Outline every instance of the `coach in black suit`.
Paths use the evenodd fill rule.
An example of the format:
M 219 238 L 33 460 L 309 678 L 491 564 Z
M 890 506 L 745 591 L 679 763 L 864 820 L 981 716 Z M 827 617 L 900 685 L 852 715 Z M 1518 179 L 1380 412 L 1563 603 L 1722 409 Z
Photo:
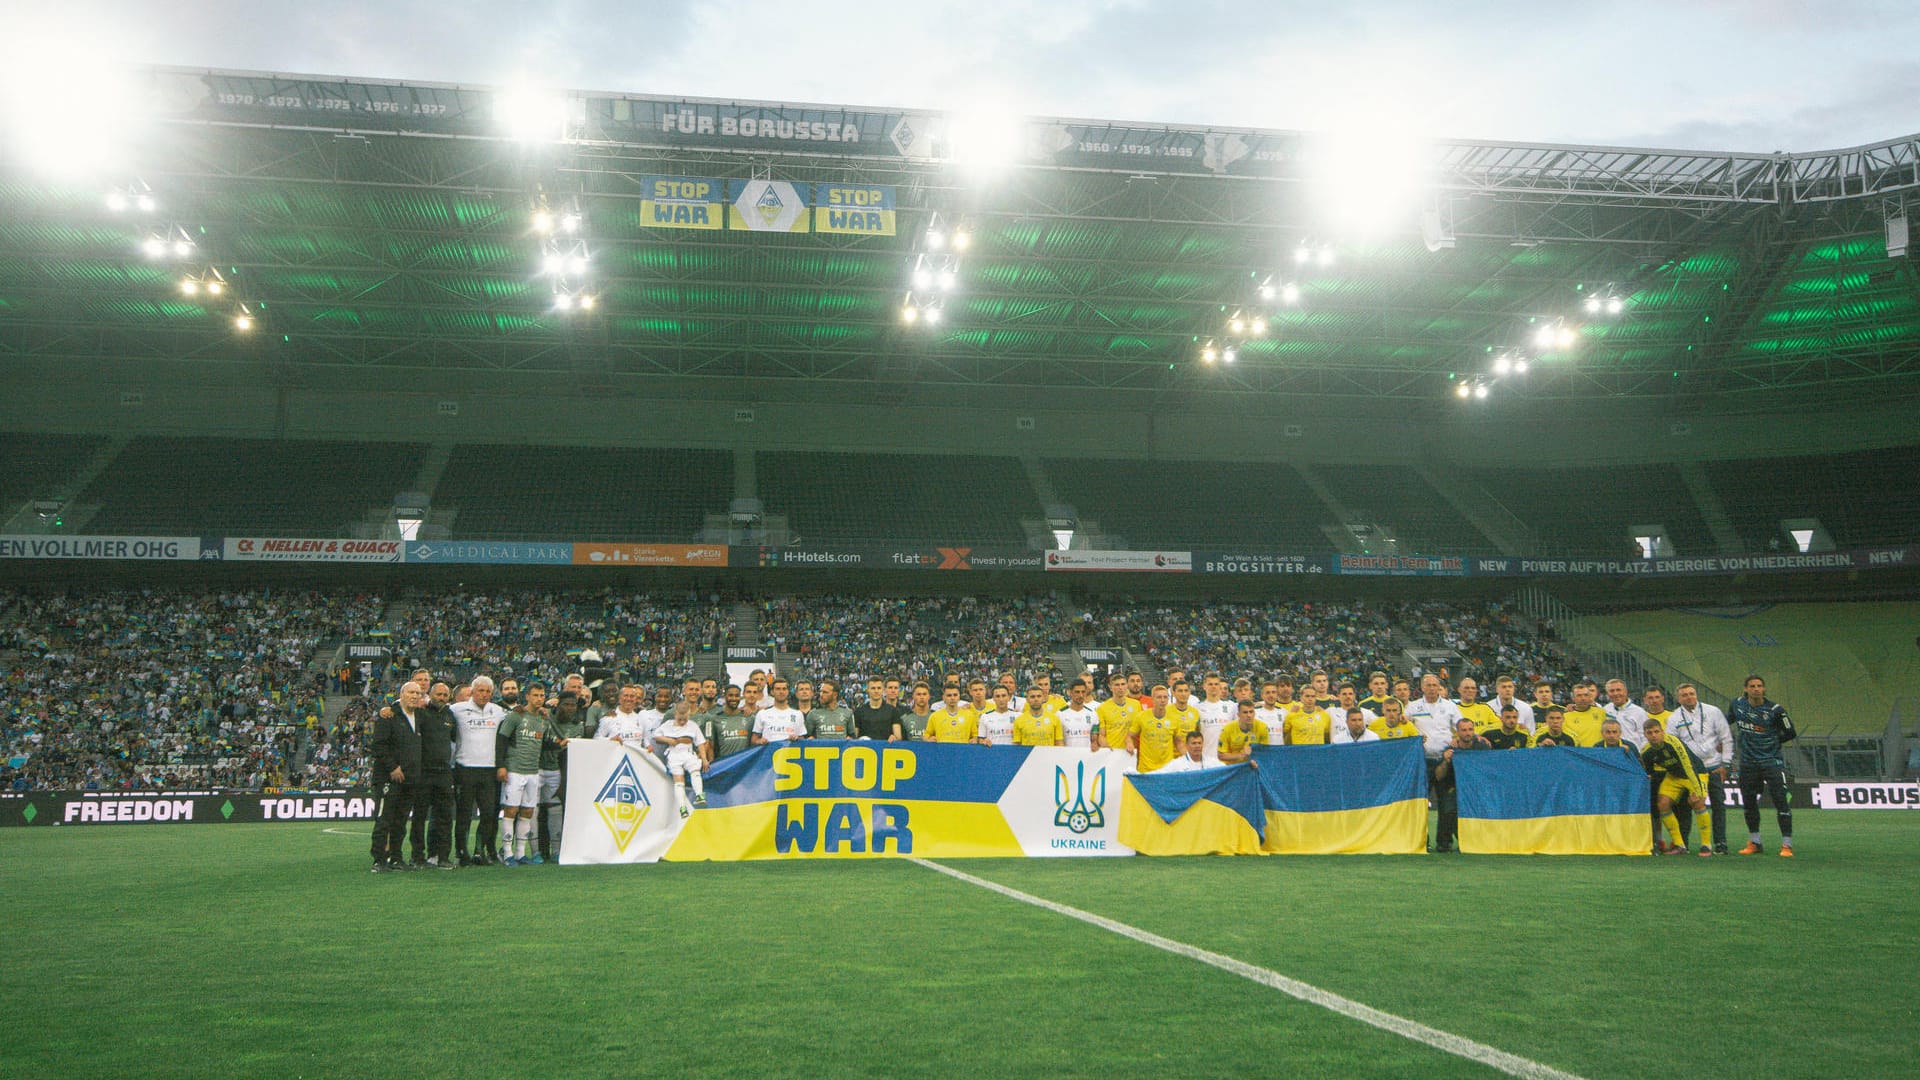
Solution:
M 446 683 L 435 683 L 425 704 L 417 715 L 421 745 L 420 786 L 410 836 L 414 865 L 419 866 L 423 849 L 427 854 L 425 865 L 438 869 L 454 869 L 450 858 L 454 820 L 454 788 L 453 749 L 457 724 L 451 712 L 451 689 Z
M 422 729 L 425 700 L 422 688 L 411 682 L 402 685 L 396 710 L 376 719 L 372 738 L 373 780 L 383 790 L 373 832 L 371 852 L 375 871 L 408 868 L 400 854 L 413 814 L 426 812 L 424 806 L 417 807 L 426 791 L 422 773 Z

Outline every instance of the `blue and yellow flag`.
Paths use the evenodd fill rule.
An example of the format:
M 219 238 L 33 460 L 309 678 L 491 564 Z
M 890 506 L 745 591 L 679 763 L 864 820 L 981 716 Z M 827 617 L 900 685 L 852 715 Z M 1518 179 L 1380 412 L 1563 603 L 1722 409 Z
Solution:
M 642 177 L 642 199 L 640 205 L 640 225 L 651 227 L 708 230 L 719 230 L 724 228 L 726 199 L 722 181 L 714 178 L 648 175 Z
M 1399 739 L 1365 743 L 1312 746 L 1254 747 L 1265 813 L 1263 850 L 1272 853 L 1309 854 L 1364 853 L 1425 853 L 1428 815 L 1426 770 L 1420 739 Z
M 1458 781 L 1459 850 L 1470 853 L 1647 855 L 1652 845 L 1648 775 L 1631 753 L 1620 749 L 1558 747 L 1516 752 L 1459 753 L 1452 758 Z
M 894 187 L 884 185 L 815 183 L 813 187 L 813 212 L 814 231 L 820 233 L 889 236 L 896 235 L 896 217 Z
M 1143 855 L 1217 854 L 1259 854 L 1265 822 L 1259 782 L 1255 770 L 1243 764 L 1186 772 L 1127 775 L 1121 802 L 1119 841 Z

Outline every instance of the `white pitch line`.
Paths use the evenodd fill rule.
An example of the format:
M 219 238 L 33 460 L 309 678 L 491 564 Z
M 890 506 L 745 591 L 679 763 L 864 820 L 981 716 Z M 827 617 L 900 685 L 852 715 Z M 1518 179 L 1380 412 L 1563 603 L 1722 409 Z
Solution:
M 1268 969 L 1170 939 L 1070 906 L 1050 901 L 925 859 L 910 857 L 912 862 L 951 877 L 1049 911 L 1072 918 L 1147 945 L 1210 965 L 1369 1025 L 1514 1076 L 1540 1080 L 1582 1080 L 1577 1075 L 1374 1008 Z

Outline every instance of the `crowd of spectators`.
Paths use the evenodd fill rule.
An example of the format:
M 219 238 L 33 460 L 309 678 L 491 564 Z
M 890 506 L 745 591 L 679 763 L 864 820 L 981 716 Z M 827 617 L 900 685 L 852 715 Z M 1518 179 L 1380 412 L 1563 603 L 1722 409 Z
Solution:
M 598 652 L 606 666 L 639 681 L 680 680 L 691 674 L 699 652 L 723 647 L 734 631 L 729 606 L 711 594 L 671 596 L 604 589 L 589 591 L 526 590 L 434 593 L 412 599 L 391 635 L 397 663 L 408 669 L 427 667 L 438 677 L 468 681 L 475 675 L 549 681 L 580 668 L 579 656 L 584 649 Z
M 1059 603 L 1048 596 L 1004 600 L 975 598 L 866 598 L 821 596 L 773 599 L 761 602 L 760 622 L 762 641 L 787 655 L 791 677 L 809 679 L 828 677 L 854 682 L 870 678 L 934 679 L 948 672 L 966 672 L 983 678 L 1010 671 L 1023 680 L 1040 671 L 1052 671 L 1052 651 L 1074 639 L 1079 630 Z
M 324 710 L 323 681 L 306 667 L 321 639 L 368 628 L 382 609 L 378 598 L 350 594 L 271 590 L 220 592 L 145 589 L 54 594 L 0 592 L 0 787 L 14 788 L 124 789 L 279 786 L 298 779 L 289 775 L 304 729 L 317 726 Z

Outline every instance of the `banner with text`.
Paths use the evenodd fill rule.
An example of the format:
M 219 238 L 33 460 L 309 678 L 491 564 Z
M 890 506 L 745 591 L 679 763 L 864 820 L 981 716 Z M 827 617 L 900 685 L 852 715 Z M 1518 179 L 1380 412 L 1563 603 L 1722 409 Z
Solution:
M 568 542 L 501 541 L 423 541 L 407 544 L 405 560 L 410 563 L 435 564 L 566 565 L 573 563 L 574 543 Z
M 49 791 L 0 795 L 0 826 L 89 825 L 206 824 L 293 821 L 364 821 L 373 819 L 378 804 L 374 793 L 363 788 L 295 793 L 271 794 L 189 790 L 158 792 L 108 792 Z
M 571 560 L 574 565 L 603 566 L 687 566 L 724 567 L 728 565 L 728 548 L 722 545 L 593 543 L 575 543 Z
M 404 542 L 399 540 L 366 540 L 266 537 L 228 537 L 224 543 L 224 559 L 230 561 L 271 561 L 359 563 L 400 563 L 404 556 Z
M 1045 553 L 1045 568 L 1050 571 L 1184 572 L 1191 572 L 1193 560 L 1190 552 L 1178 551 L 1054 550 Z
M 891 236 L 896 234 L 895 194 L 893 186 L 817 183 L 813 187 L 813 228 L 816 233 Z
M 708 230 L 720 230 L 724 227 L 725 188 L 722 181 L 716 178 L 649 175 L 642 177 L 642 196 L 640 206 L 640 224 L 649 227 Z
M 203 557 L 201 541 L 196 537 L 67 535 L 63 536 L 0 535 L 0 559 L 54 559 L 63 560 L 96 559 L 159 560 L 181 561 L 197 560 Z
M 562 863 L 733 860 L 776 858 L 1039 856 L 1107 856 L 1132 854 L 1118 839 L 1119 781 L 1130 758 L 1116 751 L 824 740 L 761 746 L 714 762 L 705 782 L 707 805 L 681 817 L 677 790 L 661 786 L 640 755 L 599 740 L 573 740 L 568 747 L 568 829 L 563 840 Z

